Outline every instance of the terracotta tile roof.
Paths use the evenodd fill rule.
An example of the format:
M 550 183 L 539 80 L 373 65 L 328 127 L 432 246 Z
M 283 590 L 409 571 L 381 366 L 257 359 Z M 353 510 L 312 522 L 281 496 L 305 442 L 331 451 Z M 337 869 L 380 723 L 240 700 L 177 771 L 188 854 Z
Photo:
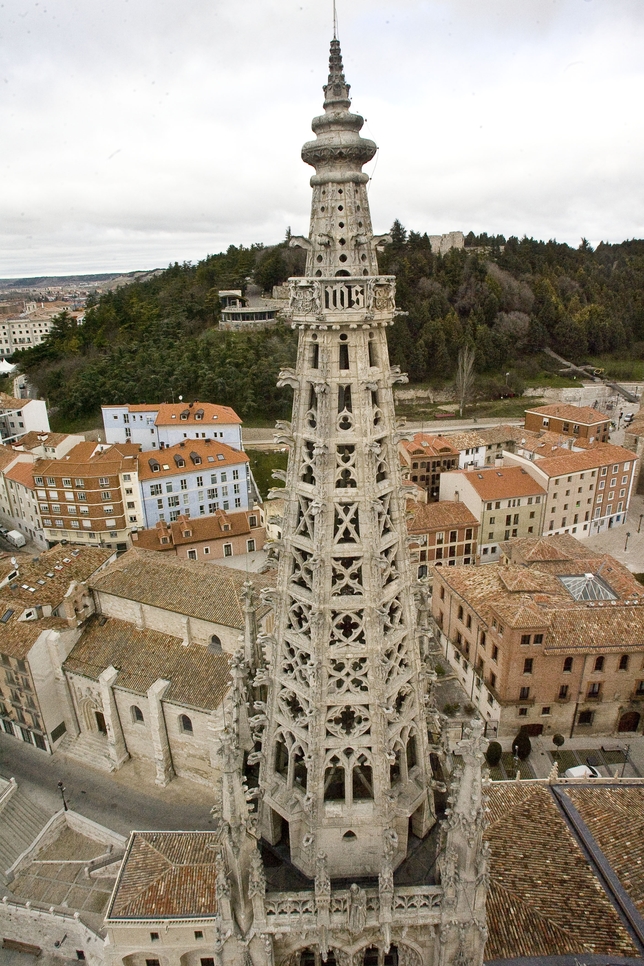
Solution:
M 35 463 L 21 460 L 8 469 L 4 471 L 5 478 L 18 483 L 30 489 L 34 489 L 33 471 Z
M 20 603 L 25 606 L 49 605 L 54 608 L 61 603 L 72 582 L 84 582 L 98 571 L 114 555 L 114 551 L 95 547 L 71 548 L 58 545 L 41 553 L 37 559 L 28 554 L 15 554 L 18 565 L 18 577 L 2 589 L 2 594 L 6 600 Z
M 428 504 L 413 502 L 407 503 L 407 511 L 413 513 L 413 518 L 407 523 L 408 533 L 422 533 L 432 530 L 443 530 L 450 527 L 477 527 L 479 522 L 464 503 L 451 501 L 442 501 Z
M 604 443 L 598 443 L 590 449 L 582 452 L 568 452 L 562 455 L 539 460 L 537 465 L 540 470 L 550 477 L 556 477 L 596 468 L 605 465 L 627 461 L 632 462 L 635 458 L 634 453 L 622 447 Z
M 30 400 L 28 399 L 19 399 L 3 392 L 0 392 L 0 410 L 15 410 L 24 408 Z
M 226 626 L 242 629 L 244 625 L 243 613 L 240 602 L 240 595 L 248 575 L 240 571 L 210 563 L 205 564 L 134 548 L 90 581 L 90 586 L 96 591 L 132 600 Z M 262 574 L 257 587 L 274 586 L 274 577 L 269 574 Z M 264 617 L 269 607 L 259 604 L 258 617 Z
M 216 873 L 214 846 L 218 835 L 214 832 L 132 832 L 107 915 L 107 920 L 201 917 L 215 916 L 217 912 L 215 887 Z
M 155 422 L 155 426 L 196 425 L 231 424 L 241 424 L 242 421 L 235 411 L 230 407 L 207 403 L 195 402 L 191 403 L 162 404 L 158 406 L 158 414 Z M 203 410 L 203 418 L 199 420 L 195 419 L 195 414 Z M 182 413 L 188 413 L 188 418 L 184 420 L 180 418 Z
M 0 471 L 3 470 L 13 462 L 17 458 L 17 454 L 13 448 L 4 445 L 0 445 Z
M 184 646 L 179 638 L 148 629 L 139 629 L 133 624 L 113 618 L 93 616 L 85 624 L 80 638 L 64 663 L 65 670 L 96 680 L 107 667 L 113 666 L 119 670 L 116 686 L 143 696 L 157 679 L 162 678 L 172 682 L 163 699 L 180 705 L 211 711 L 219 707 L 228 689 L 230 657 L 225 654 L 214 654 L 201 644 Z
M 489 467 L 467 470 L 457 470 L 449 471 L 450 474 L 458 473 L 463 475 L 483 501 L 487 501 L 526 496 L 544 495 L 547 491 L 535 481 L 526 470 L 518 466 Z
M 589 426 L 610 422 L 610 418 L 599 410 L 589 407 L 580 407 L 569 404 L 562 404 L 556 403 L 534 408 L 526 409 L 526 413 L 535 413 L 544 416 L 557 418 L 577 424 Z
M 644 786 L 613 785 L 588 788 L 567 786 L 565 791 L 579 812 L 594 838 L 618 877 L 623 887 L 642 915 L 644 915 Z
M 112 444 L 101 450 L 96 450 L 97 444 L 93 441 L 86 441 L 77 445 L 63 459 L 38 459 L 33 465 L 34 475 L 59 477 L 63 475 L 68 476 L 90 477 L 100 475 L 115 477 L 124 471 L 136 472 L 136 460 L 141 448 L 136 444 Z
M 524 434 L 524 428 L 510 425 L 500 425 L 479 430 L 478 432 L 485 445 L 494 445 L 498 443 L 504 443 L 516 441 Z
M 192 545 L 196 543 L 221 539 L 225 540 L 235 536 L 250 534 L 249 516 L 254 513 L 259 523 L 259 510 L 231 512 L 219 511 L 212 515 L 195 518 L 180 517 L 175 521 L 140 531 L 133 536 L 136 546 L 144 549 L 165 551 L 172 550 L 177 546 Z M 164 544 L 159 541 L 162 534 L 171 534 L 172 541 Z M 189 537 L 183 534 L 189 532 Z M 227 525 L 228 529 L 223 528 Z
M 569 560 L 587 556 L 588 550 L 574 536 L 567 534 L 557 534 L 547 537 L 533 537 L 517 538 L 500 544 L 501 550 L 513 562 L 527 564 L 534 562 L 564 560 Z
M 40 636 L 45 631 L 54 629 L 61 630 L 70 628 L 67 622 L 59 618 L 46 618 L 30 621 L 20 621 L 19 616 L 23 613 L 23 608 L 16 609 L 14 601 L 4 595 L 6 588 L 2 588 L 0 599 L 0 652 L 19 659 L 24 659 Z M 11 617 L 5 616 L 12 611 Z
M 533 453 L 540 458 L 545 458 L 555 455 L 562 455 L 562 451 L 572 451 L 573 447 L 579 444 L 575 437 L 562 435 L 552 432 L 537 432 L 524 429 L 520 437 L 516 439 L 517 446 L 521 449 Z M 588 446 L 588 440 L 581 440 L 584 447 Z
M 641 652 L 644 639 L 644 605 L 631 606 L 609 601 L 596 602 L 593 608 L 589 605 L 565 612 L 558 612 L 553 615 L 549 636 L 544 645 L 544 653 L 568 653 L 578 650 L 594 654 L 609 651 L 627 652 L 631 650 Z
M 450 432 L 445 434 L 442 438 L 446 439 L 454 448 L 460 451 L 473 448 L 477 448 L 485 445 L 485 441 L 482 435 L 476 431 L 464 431 L 462 432 Z
M 547 784 L 534 782 L 493 782 L 488 797 L 490 824 L 485 834 L 491 848 L 491 877 L 487 905 L 488 939 L 485 951 L 485 960 L 588 953 L 634 956 L 638 954 L 622 922 L 580 850 L 554 802 Z
M 189 470 L 197 470 L 205 472 L 249 462 L 247 454 L 220 441 L 208 439 L 188 440 L 171 447 L 139 454 L 138 459 L 138 474 L 141 481 L 185 474 Z M 201 457 L 201 464 L 195 464 L 191 457 L 192 452 Z M 175 457 L 185 461 L 185 467 L 180 467 L 177 463 Z M 159 466 L 160 470 L 153 470 L 152 465 Z
M 66 439 L 68 434 L 49 432 L 51 433 L 32 431 L 21 437 L 14 445 L 14 448 L 19 448 L 25 451 L 43 446 L 55 447 Z
M 458 451 L 451 443 L 447 436 L 441 436 L 422 433 L 414 434 L 413 440 L 402 440 L 401 445 L 407 452 L 410 457 L 422 457 L 443 458 L 451 456 L 454 457 L 458 455 Z

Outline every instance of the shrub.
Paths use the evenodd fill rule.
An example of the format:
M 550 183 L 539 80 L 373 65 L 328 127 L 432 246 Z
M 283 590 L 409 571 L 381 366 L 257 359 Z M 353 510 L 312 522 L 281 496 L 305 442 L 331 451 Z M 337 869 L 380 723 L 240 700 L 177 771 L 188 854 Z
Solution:
M 553 735 L 552 740 L 554 745 L 559 749 L 565 743 L 565 739 L 563 735 L 558 733 Z
M 530 755 L 531 749 L 531 742 L 528 733 L 522 729 L 521 729 L 515 738 L 512 745 L 513 753 L 515 753 L 520 760 L 525 760 Z
M 444 676 L 446 672 L 445 669 L 442 664 L 436 664 L 436 665 L 434 669 L 438 677 L 440 677 Z
M 502 747 L 500 743 L 496 741 L 491 741 L 486 752 L 486 758 L 490 767 L 494 767 L 500 763 L 502 752 Z
M 453 703 L 446 703 L 443 707 L 443 713 L 449 716 L 452 716 L 458 713 L 460 709 L 460 704 L 457 702 Z

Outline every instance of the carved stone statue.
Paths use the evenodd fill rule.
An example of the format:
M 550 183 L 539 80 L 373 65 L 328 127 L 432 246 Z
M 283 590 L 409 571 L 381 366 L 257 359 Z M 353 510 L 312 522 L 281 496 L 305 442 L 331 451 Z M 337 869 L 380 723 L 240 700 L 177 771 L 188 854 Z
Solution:
M 349 895 L 348 922 L 349 931 L 354 935 L 362 933 L 365 927 L 366 921 L 366 892 L 355 883 L 350 886 Z

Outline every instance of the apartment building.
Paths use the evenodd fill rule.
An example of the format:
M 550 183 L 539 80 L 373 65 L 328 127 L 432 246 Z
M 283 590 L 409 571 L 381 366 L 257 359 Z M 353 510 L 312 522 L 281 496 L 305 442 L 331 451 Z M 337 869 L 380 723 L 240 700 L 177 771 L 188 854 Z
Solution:
M 128 549 L 131 529 L 143 526 L 144 519 L 138 484 L 138 448 L 129 444 L 103 447 L 89 441 L 76 447 L 62 460 L 38 460 L 32 465 L 33 482 L 45 539 L 50 543 L 67 540 L 71 542 L 120 550 Z
M 238 450 L 242 449 L 241 427 L 242 421 L 232 408 L 213 404 L 196 402 L 180 403 L 175 404 L 135 405 L 130 404 L 102 406 L 102 411 L 106 442 L 111 443 L 131 442 L 140 445 L 143 451 L 171 447 L 188 440 L 215 440 Z
M 521 466 L 497 466 L 470 470 L 446 472 L 441 476 L 440 489 L 440 501 L 454 501 L 464 503 L 479 524 L 479 559 L 482 564 L 498 561 L 500 552 L 499 545 L 501 541 L 514 538 L 541 534 L 545 507 L 546 488 L 541 485 Z
M 50 429 L 46 404 L 44 400 L 32 399 L 18 399 L 0 392 L 0 438 L 3 443 L 10 443 L 18 440 L 31 432 L 44 433 L 49 433 Z
M 78 638 L 77 626 L 93 609 L 85 581 L 115 557 L 112 552 L 94 548 L 76 549 L 68 553 L 61 547 L 43 552 L 35 561 L 30 555 L 19 554 L 0 562 L 0 723 L 4 733 L 34 745 L 44 751 L 53 752 L 66 732 L 70 716 L 67 693 L 60 668 Z
M 31 347 L 42 343 L 47 337 L 52 327 L 52 312 L 33 315 L 24 313 L 14 318 L 0 318 L 0 357 L 6 357 L 12 355 L 16 350 Z M 35 303 L 31 303 L 35 312 Z
M 564 403 L 547 405 L 525 410 L 525 429 L 536 431 L 543 429 L 553 433 L 584 439 L 590 443 L 595 442 L 609 442 L 611 424 L 609 418 L 598 410 L 590 407 L 580 407 Z
M 409 480 L 422 486 L 426 490 L 428 503 L 439 500 L 439 495 L 441 474 L 459 466 L 459 451 L 451 445 L 447 437 L 418 433 L 410 440 L 400 440 L 399 451 L 403 480 Z
M 266 534 L 264 523 L 264 512 L 260 506 L 249 510 L 227 513 L 220 509 L 213 515 L 194 519 L 181 515 L 173 522 L 159 521 L 154 528 L 146 529 L 132 535 L 133 545 L 138 548 L 163 552 L 185 559 L 209 561 L 228 559 L 262 550 L 265 544 Z
M 584 451 L 572 452 L 533 461 L 515 454 L 506 454 L 505 464 L 525 469 L 547 492 L 546 509 L 544 515 L 543 534 L 567 533 L 582 538 L 625 523 L 634 483 L 637 479 L 637 458 L 632 451 L 610 444 L 598 443 Z
M 141 453 L 138 458 L 138 472 L 145 528 L 154 527 L 158 521 L 174 522 L 181 515 L 195 517 L 214 514 L 219 510 L 246 510 L 252 507 L 249 461 L 246 454 L 223 443 L 208 439 L 183 441 L 174 446 L 165 448 L 152 457 Z
M 437 503 L 407 503 L 407 528 L 410 540 L 409 544 L 411 563 L 417 570 L 417 576 L 420 580 L 428 575 L 428 567 L 452 566 L 474 564 L 477 558 L 478 546 L 479 522 L 464 502 L 441 501 Z
M 571 536 L 560 536 L 503 542 L 503 561 L 479 570 L 463 567 L 437 570 L 434 577 L 432 609 L 445 657 L 493 732 L 510 737 L 523 727 L 532 735 L 561 733 L 565 735 L 641 733 L 644 720 L 644 589 L 624 566 L 608 555 L 589 552 Z

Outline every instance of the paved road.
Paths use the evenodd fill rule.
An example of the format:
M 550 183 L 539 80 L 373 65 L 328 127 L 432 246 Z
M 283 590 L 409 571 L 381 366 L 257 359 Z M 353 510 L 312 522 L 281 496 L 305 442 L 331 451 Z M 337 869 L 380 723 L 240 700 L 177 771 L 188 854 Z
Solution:
M 63 780 L 69 807 L 98 823 L 127 836 L 132 829 L 171 829 L 190 830 L 213 828 L 209 812 L 215 792 L 178 778 L 165 789 L 150 785 L 148 773 L 144 784 L 138 763 L 128 761 L 118 773 L 110 775 L 67 759 L 49 756 L 32 746 L 0 733 L 0 776 L 6 778 L 15 777 L 22 791 L 51 815 L 61 808 L 61 800 L 57 785 L 59 780 Z
M 425 432 L 437 434 L 453 431 L 479 430 L 500 425 L 510 425 L 519 426 L 523 425 L 523 419 L 491 418 L 478 421 L 469 419 L 457 420 L 446 419 L 419 421 L 408 421 L 400 431 Z M 274 439 L 275 429 L 265 428 L 243 427 L 243 439 L 245 449 L 261 448 L 266 446 L 275 447 Z

